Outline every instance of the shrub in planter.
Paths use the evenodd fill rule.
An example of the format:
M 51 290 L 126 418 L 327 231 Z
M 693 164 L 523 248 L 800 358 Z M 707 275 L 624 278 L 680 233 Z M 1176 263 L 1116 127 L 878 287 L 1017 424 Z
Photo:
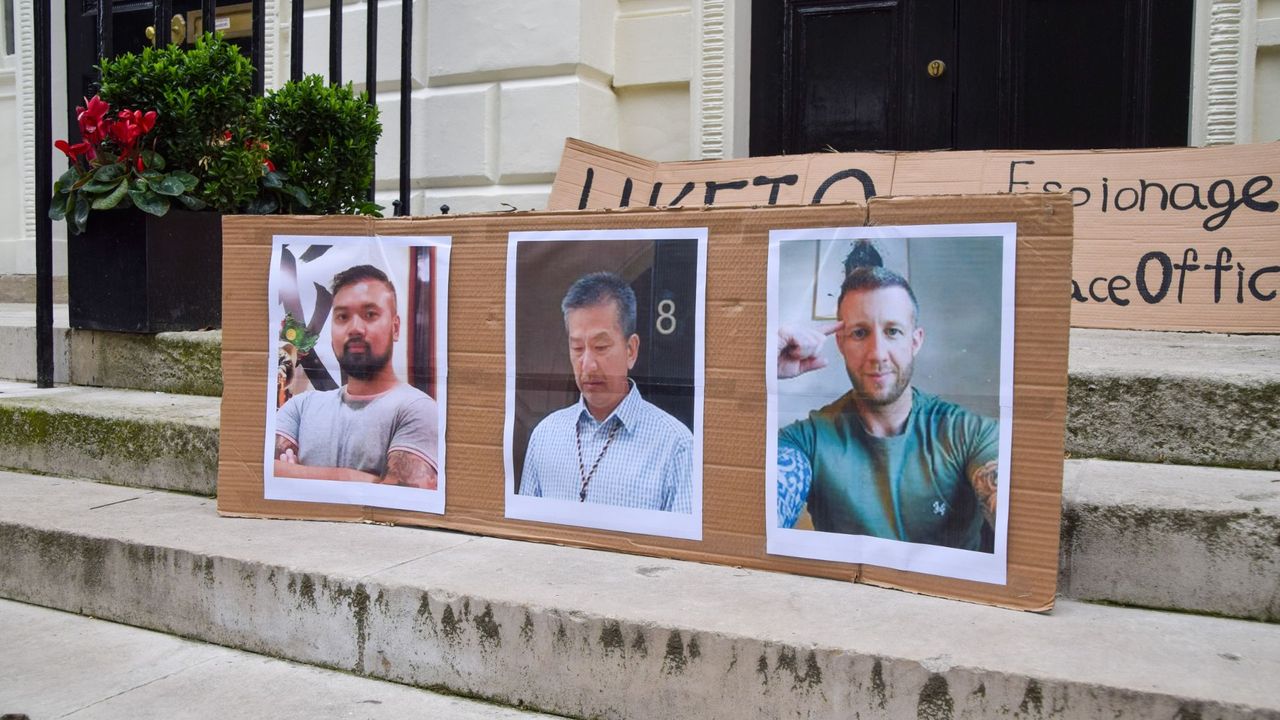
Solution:
M 220 35 L 206 34 L 189 50 L 172 44 L 162 49 L 147 48 L 140 54 L 127 54 L 101 62 L 100 98 L 113 106 L 155 110 L 155 150 L 164 157 L 170 167 L 186 170 L 199 181 L 192 194 L 215 211 L 233 213 L 245 208 L 259 193 L 268 153 L 261 113 L 252 89 L 253 67 L 236 46 L 224 41 Z
M 318 214 L 355 213 L 378 215 L 381 207 L 367 200 L 367 192 L 373 177 L 376 145 L 381 133 L 378 110 L 361 95 L 354 94 L 349 86 L 328 86 L 320 76 L 312 75 L 300 81 L 290 82 L 262 99 L 262 110 L 271 156 L 276 165 L 310 200 L 309 208 L 287 195 L 278 195 L 281 212 Z

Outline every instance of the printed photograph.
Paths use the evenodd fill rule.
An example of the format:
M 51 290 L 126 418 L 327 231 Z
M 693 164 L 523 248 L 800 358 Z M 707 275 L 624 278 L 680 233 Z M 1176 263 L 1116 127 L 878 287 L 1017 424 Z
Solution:
M 1015 227 L 1009 224 L 775 230 L 770 237 L 766 383 L 769 387 L 766 513 L 769 553 L 874 565 L 1000 584 L 1005 583 L 1009 466 L 1012 426 Z
M 701 538 L 702 478 L 703 318 L 706 230 L 700 229 L 512 233 L 509 238 L 507 292 L 506 517 L 692 539 Z
M 338 503 L 443 513 L 448 260 L 451 239 L 444 237 L 274 237 L 269 284 L 270 311 L 267 433 L 263 488 L 267 499 Z

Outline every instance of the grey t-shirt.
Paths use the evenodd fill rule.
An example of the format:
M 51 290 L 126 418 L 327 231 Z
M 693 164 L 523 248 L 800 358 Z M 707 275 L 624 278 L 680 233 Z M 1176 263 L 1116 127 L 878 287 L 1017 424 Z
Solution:
M 405 450 L 421 457 L 437 470 L 438 426 L 437 404 L 431 397 L 411 385 L 402 383 L 390 390 L 374 396 L 350 396 L 345 387 L 330 391 L 310 391 L 291 398 L 277 413 L 276 432 L 295 442 L 298 447 L 299 462 L 304 465 L 351 468 L 381 476 L 385 475 L 387 454 L 393 450 Z

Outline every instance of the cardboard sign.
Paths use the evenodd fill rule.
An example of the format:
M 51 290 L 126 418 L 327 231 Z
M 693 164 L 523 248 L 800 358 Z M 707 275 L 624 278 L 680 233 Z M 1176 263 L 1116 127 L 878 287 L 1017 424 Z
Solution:
M 464 217 L 406 218 L 228 216 L 224 221 L 223 394 L 217 503 L 220 513 L 239 516 L 388 522 L 857 581 L 1026 610 L 1050 609 L 1056 590 L 1064 436 L 1069 304 L 1057 290 L 1067 284 L 1072 241 L 1071 206 L 1066 194 L 999 197 L 878 198 L 866 205 L 592 213 L 519 213 Z M 1010 474 L 999 486 L 1008 489 L 1007 574 L 1004 584 L 957 579 L 881 567 L 768 554 L 766 543 L 766 473 L 767 418 L 766 349 L 778 341 L 768 338 L 767 286 L 770 231 L 792 228 L 1016 222 L 1017 239 Z M 505 273 L 511 233 L 706 228 L 706 250 L 701 540 L 545 523 L 506 517 L 504 430 L 507 324 Z M 273 240 L 276 235 L 375 237 L 410 236 L 451 237 L 447 357 L 448 366 L 447 489 L 443 514 L 330 503 L 271 500 L 264 498 L 264 446 L 268 399 L 266 370 L 276 362 L 268 333 L 268 288 Z
M 871 197 L 940 194 L 1070 192 L 1075 206 L 1075 248 L 1070 291 L 1073 327 L 1280 334 L 1280 144 L 1244 145 L 1190 149 L 1084 151 L 996 151 L 820 154 L 717 161 L 657 163 L 569 138 L 548 204 L 551 210 L 633 207 L 722 206 L 864 203 Z

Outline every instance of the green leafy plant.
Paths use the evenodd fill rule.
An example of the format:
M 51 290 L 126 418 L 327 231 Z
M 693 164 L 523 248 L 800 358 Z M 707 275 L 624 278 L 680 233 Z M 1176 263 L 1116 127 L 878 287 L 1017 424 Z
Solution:
M 288 83 L 263 99 L 261 105 L 271 154 L 276 166 L 297 184 L 310 202 L 309 208 L 291 193 L 277 192 L 274 197 L 283 212 L 324 214 L 345 213 L 380 214 L 381 207 L 367 200 L 367 192 L 373 177 L 376 146 L 381 130 L 377 108 L 367 102 L 364 95 L 353 93 L 350 86 L 328 86 L 320 76 L 313 75 L 298 81 Z
M 305 325 L 297 320 L 291 313 L 287 313 L 281 323 L 280 340 L 295 346 L 300 354 L 310 353 L 319 340 L 319 336 L 308 332 Z
M 66 219 L 72 232 L 79 235 L 86 228 L 90 211 L 132 206 L 159 217 L 166 214 L 174 200 L 191 209 L 202 209 L 205 203 L 190 194 L 197 186 L 198 178 L 180 169 L 164 173 L 166 165 L 163 156 L 147 145 L 148 136 L 157 124 L 157 111 L 121 110 L 113 116 L 108 103 L 95 96 L 76 110 L 82 141 L 73 145 L 64 140 L 55 141 L 55 146 L 67 155 L 70 166 L 55 184 L 49 214 L 53 220 Z
M 224 212 L 237 212 L 258 197 L 268 161 L 262 113 L 252 90 L 253 67 L 234 45 L 223 40 L 220 35 L 205 34 L 191 50 L 172 45 L 161 49 L 147 48 L 140 54 L 126 54 L 102 61 L 100 97 L 112 106 L 152 108 L 158 115 L 154 132 L 155 150 L 165 157 L 170 167 L 182 168 L 199 180 L 193 195 L 213 209 Z

